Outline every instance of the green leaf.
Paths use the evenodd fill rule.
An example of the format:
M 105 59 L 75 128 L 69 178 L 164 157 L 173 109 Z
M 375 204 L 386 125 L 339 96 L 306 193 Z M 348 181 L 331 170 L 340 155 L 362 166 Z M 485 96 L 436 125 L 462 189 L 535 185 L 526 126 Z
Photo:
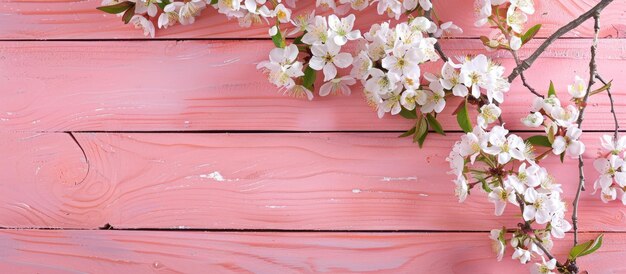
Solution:
M 302 85 L 306 88 L 310 90 L 313 90 L 313 86 L 315 82 L 316 78 L 317 71 L 313 69 L 309 66 L 308 65 L 304 72 L 303 80 Z
M 528 29 L 526 33 L 522 35 L 521 39 L 523 44 L 527 43 L 529 41 L 534 38 L 534 37 L 538 32 L 541 29 L 542 25 L 540 24 L 538 24 Z
M 537 136 L 532 136 L 526 139 L 526 141 L 535 146 L 549 147 L 553 146 L 552 145 L 548 137 L 547 136 L 539 135 L 535 135 Z
M 165 6 L 166 6 L 171 3 L 169 0 L 162 0 L 159 4 L 157 1 L 157 5 L 162 9 L 160 10 L 164 10 Z
M 596 251 L 602 246 L 603 238 L 603 234 L 602 234 L 592 241 L 588 248 L 581 253 L 578 257 L 580 257 L 591 254 Z
M 273 42 L 277 48 L 285 48 L 286 44 L 279 27 L 276 24 L 277 32 L 277 33 L 271 37 Z
M 439 134 L 444 135 L 445 137 L 445 133 L 441 125 L 433 115 L 429 113 L 426 117 L 428 122 L 428 123 L 433 130 Z
M 135 3 L 129 1 L 125 1 L 114 5 L 97 7 L 96 9 L 103 11 L 110 14 L 118 14 L 123 12 L 127 10 L 131 7 L 134 7 Z
M 600 248 L 602 244 L 603 234 L 600 234 L 596 239 L 585 242 L 577 245 L 573 247 L 570 251 L 568 258 L 570 260 L 575 260 L 575 259 L 583 256 L 588 255 L 594 252 Z
M 424 144 L 425 140 L 429 133 L 427 130 L 422 136 L 418 138 L 417 142 L 418 142 L 420 148 L 422 148 L 423 144 Z
M 218 0 L 212 0 L 210 4 L 210 5 L 214 5 L 218 3 Z
M 415 109 L 413 110 L 408 110 L 403 107 L 402 108 L 400 112 L 400 115 L 405 118 L 410 120 L 417 119 L 417 113 Z
M 424 116 L 420 116 L 416 124 L 416 131 L 414 136 L 413 141 L 418 143 L 420 147 L 421 148 L 428 132 L 428 124 L 426 119 Z
M 491 193 L 492 191 L 492 190 L 489 186 L 487 182 L 484 178 L 478 178 L 478 179 L 481 183 L 481 185 L 482 189 L 488 193 Z
M 553 97 L 557 97 L 555 87 L 554 89 L 554 85 L 552 81 L 550 81 L 550 84 L 548 92 L 548 97 L 555 96 Z
M 591 96 L 597 94 L 606 90 L 610 89 L 612 84 L 612 81 L 611 81 L 599 88 L 590 92 L 589 96 Z
M 130 23 L 129 22 L 135 14 L 135 5 L 134 5 L 127 10 L 126 11 L 122 17 L 123 22 L 126 24 Z
M 472 124 L 469 115 L 467 107 L 467 101 L 464 101 L 460 107 L 457 113 L 457 121 L 462 130 L 467 133 L 472 132 Z
M 415 126 L 413 127 L 409 130 L 402 134 L 403 135 L 397 136 L 400 138 L 407 137 L 412 135 L 415 134 L 416 130 L 416 127 Z
M 305 44 L 302 41 L 302 40 L 304 36 L 307 32 L 305 30 L 304 33 L 296 38 L 295 38 L 293 43 L 297 45 L 301 44 Z

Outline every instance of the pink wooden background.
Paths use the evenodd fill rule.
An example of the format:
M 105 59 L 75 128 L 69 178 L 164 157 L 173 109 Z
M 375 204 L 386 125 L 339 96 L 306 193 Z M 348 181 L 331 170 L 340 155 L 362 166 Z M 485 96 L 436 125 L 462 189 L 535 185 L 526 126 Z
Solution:
M 408 140 L 395 137 L 410 124 L 397 116 L 379 120 L 356 91 L 351 97 L 319 98 L 312 103 L 279 95 L 255 68 L 273 45 L 265 39 L 266 28 L 241 29 L 213 11 L 188 28 L 179 26 L 158 33 L 158 39 L 145 39 L 140 32 L 95 9 L 100 0 L 0 0 L 0 269 L 1 273 L 72 273 L 76 272 L 165 273 L 284 273 L 320 272 L 455 273 L 526 273 L 528 268 L 507 258 L 499 264 L 491 253 L 487 230 L 503 226 L 516 226 L 517 214 L 511 207 L 502 218 L 493 216 L 493 205 L 479 194 L 458 205 L 444 159 L 452 143 L 460 137 L 449 111 L 442 116 L 451 132 L 446 137 L 432 136 L 422 151 Z M 626 207 L 618 203 L 604 204 L 587 190 L 581 199 L 580 226 L 585 239 L 605 232 L 605 243 L 600 253 L 580 260 L 591 273 L 626 273 Z M 542 91 L 551 79 L 563 93 L 576 73 L 585 77 L 592 31 L 588 22 L 553 45 L 526 75 Z M 618 0 L 603 13 L 598 66 L 605 79 L 613 79 L 619 122 L 626 123 L 626 2 Z M 438 0 L 436 5 L 442 18 L 453 20 L 466 30 L 460 39 L 451 39 L 442 45 L 452 55 L 484 52 L 477 37 L 486 33 L 485 29 L 472 27 L 471 0 Z M 543 23 L 540 39 L 597 3 L 593 0 L 540 1 L 531 23 Z M 590 163 L 599 154 L 598 136 L 611 130 L 607 98 L 592 96 L 585 122 L 587 149 L 584 158 Z M 510 129 L 524 130 L 519 120 L 527 111 L 532 96 L 516 81 L 503 107 Z M 577 178 L 575 161 L 550 161 L 545 163 L 566 190 L 565 198 L 571 201 Z M 360 28 L 380 20 L 371 9 L 359 17 Z M 558 242 L 556 253 L 563 257 L 572 241 L 571 236 Z M 513 62 L 508 54 L 489 53 L 510 68 Z M 527 56 L 542 40 L 530 43 L 521 53 Z M 589 163 L 586 173 L 592 178 L 597 175 Z

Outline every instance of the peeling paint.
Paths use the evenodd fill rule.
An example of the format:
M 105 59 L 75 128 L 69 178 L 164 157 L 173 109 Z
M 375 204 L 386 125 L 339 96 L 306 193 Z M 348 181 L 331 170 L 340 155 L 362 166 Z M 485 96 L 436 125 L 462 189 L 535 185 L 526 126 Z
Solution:
M 286 206 L 272 205 L 267 205 L 265 206 L 266 208 L 277 209 L 282 208 L 286 208 Z
M 390 182 L 391 181 L 417 181 L 417 177 L 382 177 L 384 178 L 380 181 Z
M 200 178 L 213 179 L 213 180 L 221 182 L 226 181 L 222 175 L 217 171 L 216 171 L 209 174 L 203 174 L 199 176 Z

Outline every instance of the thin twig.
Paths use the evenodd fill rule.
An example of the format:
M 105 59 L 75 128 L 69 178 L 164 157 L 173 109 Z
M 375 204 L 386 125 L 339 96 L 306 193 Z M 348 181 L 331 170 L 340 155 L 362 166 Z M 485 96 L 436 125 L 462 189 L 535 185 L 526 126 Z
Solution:
M 531 237 L 536 246 L 540 248 L 543 252 L 550 260 L 553 259 L 557 260 L 556 259 L 550 252 L 547 248 L 545 248 L 541 242 L 535 237 Z M 562 264 L 557 261 L 557 265 L 560 266 L 562 266 Z
M 543 95 L 538 93 L 528 82 L 523 72 L 520 72 L 521 79 L 524 86 L 532 93 L 537 96 L 541 98 L 545 98 L 544 97 Z M 511 51 L 517 66 L 521 65 L 521 61 L 516 50 L 513 50 Z
M 434 47 L 438 54 L 442 59 L 445 63 L 446 62 L 449 60 L 447 56 L 442 49 L 438 40 L 437 38 L 437 42 L 434 45 Z M 434 23 L 433 18 L 432 20 L 431 13 L 432 9 L 431 9 L 424 12 L 424 17 Z M 433 33 L 428 33 L 428 36 L 432 38 L 435 38 Z
M 543 245 L 536 237 L 532 236 L 529 235 L 529 236 L 536 246 L 540 248 L 549 259 L 555 259 L 555 257 L 551 254 L 547 248 L 543 246 Z M 524 207 L 526 206 L 524 202 L 524 198 L 520 194 L 516 192 L 516 199 L 519 205 L 520 210 L 523 217 L 524 211 Z M 531 225 L 529 221 L 525 221 L 525 225 L 529 230 L 533 230 Z M 561 262 L 556 261 L 558 266 L 562 266 Z
M 595 83 L 595 78 L 597 74 L 597 70 L 596 57 L 598 41 L 599 31 L 600 30 L 599 25 L 600 11 L 598 10 L 593 14 L 594 22 L 594 36 L 592 45 L 590 50 L 591 52 L 591 57 L 589 65 L 589 72 L 590 76 L 586 92 L 582 102 L 582 106 L 577 121 L 578 128 L 580 128 L 584 119 L 584 114 L 592 87 Z M 578 156 L 579 166 L 578 164 L 579 172 L 579 183 L 575 198 L 573 202 L 573 208 L 572 221 L 574 233 L 574 245 L 578 245 L 578 207 L 581 191 L 584 191 L 585 180 L 583 168 L 584 166 L 582 155 Z
M 610 107 L 611 111 L 614 121 L 614 142 L 617 142 L 619 129 L 619 125 L 616 113 L 614 107 L 614 100 L 612 96 L 611 89 L 610 91 L 611 87 L 607 88 L 607 92 L 610 102 Z M 605 85 L 609 84 L 597 73 L 596 72 L 595 78 Z
M 570 22 L 564 26 L 560 28 L 549 37 L 537 48 L 533 54 L 521 62 L 517 67 L 513 69 L 511 73 L 508 77 L 509 82 L 513 82 L 514 79 L 521 73 L 530 67 L 533 63 L 547 48 L 550 45 L 563 35 L 574 29 L 586 21 L 594 16 L 594 14 L 598 13 L 615 0 L 601 0 L 597 5 L 574 20 Z

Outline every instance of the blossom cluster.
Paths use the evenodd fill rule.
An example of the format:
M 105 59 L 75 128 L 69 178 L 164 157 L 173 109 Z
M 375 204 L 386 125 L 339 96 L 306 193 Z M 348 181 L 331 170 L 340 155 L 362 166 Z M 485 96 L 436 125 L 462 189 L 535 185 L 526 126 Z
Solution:
M 143 30 L 145 36 L 155 37 L 156 28 L 151 18 L 156 18 L 158 28 L 167 28 L 177 24 L 186 25 L 193 24 L 206 8 L 211 7 L 228 18 L 236 18 L 242 27 L 249 27 L 253 24 L 265 22 L 269 23 L 269 18 L 274 19 L 279 23 L 292 23 L 292 9 L 296 7 L 297 0 L 285 0 L 285 4 L 280 0 L 156 0 L 103 0 L 101 10 L 125 16 L 125 23 L 131 23 L 137 28 Z M 344 14 L 351 9 L 360 11 L 375 3 L 379 15 L 385 14 L 398 20 L 401 15 L 420 9 L 429 11 L 432 7 L 431 0 L 377 0 L 316 0 L 316 7 L 331 9 L 337 14 Z M 445 25 L 446 29 L 451 26 L 449 22 Z
M 287 23 L 291 21 L 291 9 L 281 3 L 281 0 L 194 0 L 185 1 L 165 0 L 103 0 L 101 9 L 107 12 L 119 14 L 127 18 L 126 23 L 131 22 L 135 27 L 143 30 L 144 35 L 154 37 L 155 33 L 155 27 L 153 21 L 149 19 L 158 17 L 157 22 L 158 28 L 167 28 L 177 24 L 186 25 L 193 24 L 205 8 L 210 7 L 229 18 L 237 18 L 241 27 L 248 27 L 255 23 L 259 23 L 263 21 L 268 22 L 268 18 L 274 18 L 280 23 Z M 295 7 L 295 0 L 288 0 L 287 3 L 291 8 Z
M 447 159 L 451 169 L 450 173 L 455 176 L 456 194 L 460 202 L 464 201 L 474 187 L 478 186 L 487 193 L 488 198 L 495 206 L 495 215 L 500 216 L 509 204 L 520 208 L 524 225 L 513 230 L 510 234 L 511 238 L 506 239 L 507 229 L 493 229 L 491 236 L 498 259 L 502 259 L 507 242 L 513 247 L 514 251 L 512 258 L 518 260 L 522 263 L 527 263 L 534 254 L 541 256 L 545 255 L 542 249 L 538 248 L 538 243 L 548 250 L 553 246 L 552 237 L 563 238 L 572 227 L 565 217 L 566 206 L 561 197 L 562 190 L 561 185 L 556 183 L 553 177 L 548 174 L 547 170 L 536 163 L 533 146 L 517 135 L 511 133 L 503 126 L 493 126 L 489 132 L 479 127 L 474 128 L 472 132 L 467 133 L 456 143 Z
M 298 96 L 313 99 L 312 87 L 317 71 L 322 71 L 324 84 L 319 89 L 320 96 L 325 96 L 334 93 L 341 93 L 348 96 L 351 92 L 349 86 L 356 84 L 356 80 L 348 74 L 339 77 L 339 70 L 349 67 L 353 62 L 352 54 L 341 51 L 348 41 L 352 41 L 362 37 L 359 30 L 353 30 L 355 18 L 353 14 L 340 18 L 333 14 L 327 17 L 311 15 L 307 17 L 300 17 L 296 24 L 297 28 L 292 34 L 302 32 L 298 44 L 294 43 L 284 48 L 278 47 L 272 50 L 270 54 L 270 60 L 261 62 L 257 67 L 268 72 L 270 82 L 289 93 Z M 303 63 L 297 60 L 300 51 L 304 51 L 307 58 L 306 66 L 309 71 L 307 76 L 303 70 Z M 278 27 L 273 27 L 270 34 L 274 37 L 282 37 Z M 276 58 L 284 52 L 290 52 L 290 58 Z
M 490 38 L 484 40 L 486 46 L 490 48 L 505 48 L 513 50 L 518 50 L 529 39 L 524 39 L 525 32 L 524 27 L 528 20 L 528 16 L 535 13 L 534 0 L 477 0 L 475 3 L 476 26 L 481 26 L 489 24 L 498 28 L 500 32 L 492 34 Z
M 377 12 L 380 15 L 386 14 L 390 17 L 397 19 L 404 14 L 409 13 L 419 8 L 426 10 L 430 10 L 432 6 L 431 0 L 337 0 L 316 0 L 316 7 L 321 7 L 319 6 L 330 8 L 336 13 L 342 14 L 346 12 L 347 9 L 352 9 L 360 11 L 365 9 L 370 5 L 376 3 Z
M 557 96 L 553 86 L 552 85 L 547 98 L 536 97 L 534 100 L 531 113 L 522 119 L 522 123 L 527 126 L 533 128 L 543 127 L 546 133 L 552 148 L 552 152 L 556 155 L 566 155 L 572 158 L 577 158 L 585 152 L 585 145 L 580 139 L 582 131 L 577 124 L 579 116 L 579 105 L 580 101 L 585 95 L 587 91 L 587 85 L 580 77 L 576 76 L 574 84 L 568 86 L 568 91 L 571 96 L 574 103 L 564 106 Z
M 443 86 L 434 84 L 430 85 L 429 91 L 420 89 L 420 80 L 421 74 L 420 65 L 426 62 L 433 62 L 439 59 L 434 47 L 437 39 L 428 37 L 427 33 L 434 33 L 438 27 L 425 17 L 417 17 L 408 22 L 399 23 L 395 28 L 390 27 L 388 22 L 373 25 L 365 35 L 365 43 L 355 59 L 351 75 L 362 82 L 365 89 L 364 91 L 369 101 L 377 107 L 379 117 L 383 117 L 385 113 L 389 112 L 393 115 L 400 113 L 402 106 L 409 110 L 414 110 L 417 104 L 422 106 L 422 112 L 440 112 L 445 105 Z
M 435 77 L 431 77 L 432 82 L 429 88 L 422 88 L 420 65 L 426 62 L 433 62 L 440 59 L 434 47 L 438 40 L 430 36 L 441 30 L 435 23 L 424 17 L 411 18 L 408 22 L 402 22 L 391 28 L 389 21 L 373 25 L 368 32 L 363 34 L 358 30 L 354 30 L 355 17 L 353 14 L 340 18 L 334 14 L 326 17 L 310 15 L 300 16 L 294 23 L 296 30 L 288 34 L 301 34 L 296 41 L 304 58 L 306 67 L 323 73 L 323 83 L 318 91 L 320 96 L 340 93 L 348 96 L 351 92 L 350 87 L 358 80 L 362 83 L 369 101 L 376 106 L 380 117 L 387 113 L 398 114 L 402 107 L 409 110 L 414 110 L 417 104 L 422 106 L 422 112 L 440 112 L 444 105 L 444 88 Z M 293 60 L 282 64 L 270 55 L 270 60 L 259 64 L 259 67 L 269 72 L 269 79 L 274 85 L 295 95 L 306 94 L 308 98 L 312 99 L 311 85 L 302 84 L 307 81 L 305 73 L 279 73 L 300 62 Z M 354 41 L 360 50 L 354 56 L 343 49 L 349 41 Z M 446 30 L 461 30 L 449 22 Z M 276 36 L 281 33 L 277 28 L 269 34 Z M 283 77 L 273 77 L 279 74 Z M 449 63 L 457 68 L 461 67 Z
M 594 190 L 601 190 L 601 200 L 606 203 L 618 199 L 618 194 L 623 204 L 626 205 L 626 160 L 624 160 L 626 148 L 626 135 L 619 138 L 615 135 L 602 135 L 601 138 L 601 147 L 607 151 L 603 156 L 594 161 L 594 166 L 600 175 L 594 183 Z
M 155 22 L 159 28 L 193 24 L 206 8 L 212 8 L 229 18 L 236 18 L 242 27 L 265 22 L 275 47 L 269 54 L 269 59 L 259 63 L 256 67 L 266 73 L 269 81 L 285 94 L 313 100 L 317 79 L 322 83 L 317 89 L 319 96 L 335 94 L 351 95 L 353 86 L 360 83 L 368 103 L 375 108 L 380 119 L 388 113 L 416 120 L 416 125 L 402 136 L 414 135 L 414 140 L 421 145 L 430 129 L 444 134 L 436 116 L 454 101 L 460 102 L 453 112 L 465 134 L 454 145 L 448 157 L 457 198 L 463 203 L 473 189 L 480 189 L 495 206 L 494 215 L 501 216 L 508 205 L 518 208 L 523 222 L 518 227 L 493 229 L 490 234 L 498 259 L 502 259 L 508 245 L 514 250 L 511 257 L 524 264 L 536 257 L 541 257 L 531 268 L 532 273 L 551 273 L 565 269 L 554 259 L 546 260 L 553 245 L 552 238 L 561 238 L 573 227 L 565 217 L 566 208 L 560 186 L 539 161 L 551 154 L 579 159 L 586 149 L 581 140 L 580 115 L 591 90 L 582 78 L 576 76 L 568 91 L 572 99 L 566 102 L 559 99 L 552 84 L 545 98 L 529 88 L 535 94 L 530 113 L 520 121 L 530 128 L 541 128 L 546 134 L 524 139 L 506 129 L 501 120 L 501 103 L 511 87 L 503 66 L 482 54 L 448 59 L 437 42 L 446 35 L 461 33 L 461 29 L 452 22 L 441 22 L 434 13 L 431 0 L 315 0 L 315 7 L 332 10 L 333 14 L 325 16 L 315 14 L 316 10 L 295 15 L 296 0 L 103 0 L 101 10 L 121 16 L 124 22 L 143 30 L 145 36 L 155 37 Z M 519 66 L 517 51 L 535 36 L 541 25 L 525 30 L 528 16 L 535 13 L 534 0 L 475 0 L 476 26 L 489 25 L 498 30 L 481 39 L 488 50 L 508 50 Z M 608 151 L 593 163 L 600 176 L 593 185 L 595 190 L 601 190 L 601 200 L 607 202 L 620 198 L 626 206 L 626 138 L 615 135 L 601 137 L 603 148 Z M 375 5 L 377 13 L 403 22 L 388 21 L 373 25 L 364 34 L 355 27 L 356 15 L 347 13 L 351 10 L 360 11 Z M 426 63 L 442 64 L 436 73 L 421 71 Z M 475 106 L 478 112 L 475 122 L 469 117 L 468 106 Z M 537 156 L 537 147 L 547 147 L 546 151 Z

